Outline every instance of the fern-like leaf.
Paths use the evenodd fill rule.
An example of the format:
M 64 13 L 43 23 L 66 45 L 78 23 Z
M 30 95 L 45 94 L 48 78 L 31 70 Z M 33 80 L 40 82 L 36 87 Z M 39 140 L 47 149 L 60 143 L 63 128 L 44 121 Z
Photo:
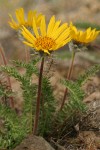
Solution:
M 30 78 L 33 73 L 37 75 L 38 73 L 38 71 L 36 65 L 39 60 L 38 58 L 31 61 L 32 62 L 27 63 L 17 60 L 18 61 L 13 61 L 13 63 L 14 63 L 16 67 L 25 68 L 26 70 L 26 76 L 28 77 L 29 76 Z
M 45 136 L 49 133 L 51 132 L 52 128 L 52 124 L 54 117 L 55 110 L 56 106 L 55 99 L 53 95 L 53 90 L 51 84 L 50 86 L 50 82 L 48 78 L 49 77 L 45 77 L 43 78 L 42 87 L 42 91 L 41 106 L 40 121 L 39 127 L 39 131 L 40 135 Z
M 8 86 L 6 82 L 1 82 L 0 80 L 0 97 L 9 97 L 13 95 L 11 94 L 13 94 L 11 90 Z
M 88 69 L 83 75 L 79 76 L 79 78 L 77 79 L 77 83 L 80 87 L 81 86 L 86 83 L 88 79 L 95 75 L 96 73 L 100 71 L 100 64 L 97 64 L 93 66 Z
M 57 120 L 56 124 L 57 128 L 57 133 L 59 137 L 66 132 L 66 134 L 71 131 L 74 126 L 78 123 L 80 116 L 80 114 L 84 113 L 86 110 L 86 105 L 83 103 L 84 93 L 80 86 L 75 82 L 75 83 L 72 81 L 66 80 L 62 80 L 61 83 L 65 85 L 69 92 L 67 104 L 66 102 L 62 110 L 57 113 L 56 116 Z
M 6 148 L 10 150 L 10 149 L 14 148 L 17 144 L 19 144 L 22 139 L 26 136 L 26 133 L 23 125 L 24 125 L 19 118 L 15 112 L 15 111 L 10 109 L 10 108 L 0 104 L 0 119 L 3 120 L 3 124 L 2 126 L 4 127 L 0 128 L 0 149 Z
M 22 120 L 20 121 L 24 124 L 23 129 L 25 133 L 33 132 L 32 131 L 33 125 L 33 121 L 35 109 L 36 92 L 37 86 L 32 84 L 31 80 L 33 73 L 36 74 L 38 74 L 38 69 L 37 71 L 36 65 L 37 61 L 33 60 L 35 61 L 32 61 L 28 63 L 27 64 L 22 62 L 16 61 L 15 64 L 17 65 L 13 66 L 2 66 L 0 67 L 0 71 L 7 73 L 7 75 L 14 77 L 16 80 L 20 82 L 20 85 L 22 90 L 23 100 L 24 100 L 23 103 L 23 110 L 21 118 Z M 26 72 L 23 74 L 21 74 L 17 68 L 18 67 L 26 69 Z
M 0 66 L 0 71 L 2 71 L 6 73 L 10 76 L 11 76 L 18 80 L 18 81 L 25 82 L 26 78 L 20 74 L 16 68 L 9 66 Z
M 76 103 L 77 103 L 83 100 L 84 94 L 84 92 L 83 92 L 78 84 L 73 82 L 74 81 L 65 80 L 60 81 L 63 83 L 61 84 L 64 84 L 70 92 L 70 95 L 74 98 Z

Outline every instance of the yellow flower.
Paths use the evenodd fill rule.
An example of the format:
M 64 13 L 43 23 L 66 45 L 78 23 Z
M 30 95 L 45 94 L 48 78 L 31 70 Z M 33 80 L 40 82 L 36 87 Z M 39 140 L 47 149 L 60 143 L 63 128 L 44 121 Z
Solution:
M 17 22 L 15 21 L 14 20 L 12 16 L 10 14 L 11 21 L 9 23 L 12 28 L 16 30 L 18 30 L 24 25 L 26 27 L 32 27 L 33 18 L 34 18 L 36 22 L 36 26 L 39 26 L 41 21 L 42 15 L 43 14 L 38 14 L 38 16 L 36 11 L 34 11 L 30 10 L 28 13 L 27 19 L 25 19 L 24 9 L 22 8 L 20 8 L 15 11 Z
M 71 39 L 69 36 L 70 32 L 70 28 L 68 27 L 67 23 L 65 23 L 61 25 L 60 26 L 61 21 L 55 21 L 55 17 L 54 16 L 52 17 L 51 18 L 47 27 L 46 26 L 45 19 L 44 15 L 41 20 L 40 28 L 37 28 L 36 23 L 36 21 L 33 17 L 33 33 L 35 34 L 33 34 L 28 30 L 24 27 L 23 26 L 22 33 L 22 34 L 25 39 L 25 41 L 23 41 L 25 44 L 33 48 L 38 51 L 42 51 L 46 53 L 50 54 L 50 52 L 56 50 L 61 47 L 68 43 Z
M 71 32 L 70 30 L 70 35 L 72 39 L 72 40 L 77 41 L 77 42 L 86 44 L 91 42 L 96 39 L 97 36 L 100 32 L 100 31 L 96 31 L 96 29 L 91 29 L 90 27 L 85 31 L 77 30 L 77 28 L 71 23 L 70 22 L 70 26 Z

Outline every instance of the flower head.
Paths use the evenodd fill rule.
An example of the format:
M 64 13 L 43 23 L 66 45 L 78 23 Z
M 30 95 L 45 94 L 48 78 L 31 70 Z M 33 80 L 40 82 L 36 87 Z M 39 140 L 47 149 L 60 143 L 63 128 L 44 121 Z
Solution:
M 38 51 L 42 51 L 46 53 L 50 54 L 50 52 L 56 50 L 61 47 L 63 46 L 71 40 L 71 38 L 69 36 L 70 32 L 70 28 L 68 27 L 67 23 L 65 23 L 61 25 L 60 26 L 61 21 L 55 21 L 55 17 L 54 16 L 52 17 L 51 18 L 47 27 L 46 26 L 45 17 L 43 16 L 41 20 L 41 23 L 39 28 L 38 29 L 36 25 L 36 21 L 33 17 L 33 25 L 32 23 L 33 29 L 33 33 L 35 34 L 33 34 L 28 30 L 24 27 L 23 26 L 22 32 L 23 38 L 24 36 L 25 41 L 23 41 L 25 44 L 31 47 L 36 49 Z
M 14 20 L 12 16 L 10 14 L 11 21 L 9 23 L 12 28 L 16 30 L 18 30 L 24 25 L 26 27 L 32 27 L 33 18 L 34 18 L 36 22 L 36 26 L 39 26 L 41 21 L 42 15 L 42 14 L 37 15 L 37 12 L 35 11 L 30 10 L 28 13 L 27 19 L 25 19 L 24 9 L 22 8 L 20 8 L 15 11 L 17 22 L 15 21 Z
M 100 31 L 96 31 L 96 29 L 91 29 L 90 27 L 85 31 L 77 30 L 77 29 L 71 22 L 70 24 L 70 28 L 71 32 L 70 30 L 70 35 L 72 39 L 73 40 L 78 42 L 81 43 L 87 44 L 91 42 L 96 39 L 97 36 L 100 32 Z

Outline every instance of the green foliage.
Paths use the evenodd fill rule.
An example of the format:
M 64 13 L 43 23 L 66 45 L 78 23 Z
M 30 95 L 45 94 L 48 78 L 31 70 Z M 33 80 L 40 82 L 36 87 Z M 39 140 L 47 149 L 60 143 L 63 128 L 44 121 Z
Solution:
M 7 148 L 7 149 L 11 149 L 16 146 L 16 145 L 20 143 L 20 141 L 24 138 L 26 134 L 25 130 L 22 129 L 24 129 L 24 125 L 22 121 L 21 122 L 21 118 L 18 118 L 18 117 L 14 110 L 11 110 L 10 108 L 0 104 L 0 120 L 2 120 L 3 121 L 2 126 L 1 128 L 0 126 L 0 149 Z
M 22 91 L 24 101 L 23 104 L 23 111 L 21 117 L 18 117 L 17 114 L 13 113 L 11 109 L 9 108 L 3 107 L 1 104 L 2 110 L 0 117 L 3 117 L 5 122 L 4 130 L 7 130 L 6 135 L 4 134 L 0 137 L 2 142 L 3 140 L 5 141 L 1 143 L 1 147 L 9 148 L 9 149 L 13 147 L 20 142 L 24 138 L 27 133 L 32 132 L 33 124 L 33 118 L 35 109 L 36 91 L 36 87 L 38 86 L 32 84 L 31 80 L 33 73 L 37 75 L 38 73 L 38 71 L 36 65 L 38 61 L 38 58 L 37 60 L 35 59 L 28 63 L 27 64 L 19 61 L 14 61 L 15 66 L 2 66 L 0 67 L 0 71 L 2 71 L 6 73 L 10 76 L 14 77 L 16 80 L 20 82 L 20 84 Z M 26 70 L 24 74 L 22 75 L 17 68 L 23 68 Z M 22 132 L 20 131 L 21 129 L 22 131 Z M 1 94 L 0 97 L 2 96 Z M 12 113 L 12 117 L 11 115 Z M 5 93 L 5 90 L 4 91 Z M 2 95 L 2 92 L 1 93 Z
M 30 62 L 27 64 L 23 62 L 18 61 L 14 61 L 14 63 L 16 67 L 20 67 L 26 69 L 26 73 L 25 71 L 24 75 L 21 75 L 17 69 L 17 68 L 9 66 L 1 66 L 0 69 L 2 71 L 8 74 L 8 75 L 13 77 L 20 82 L 22 90 L 23 90 L 24 103 L 25 107 L 24 111 L 27 112 L 29 111 L 25 109 L 27 109 L 26 105 L 27 106 L 31 105 L 29 104 L 28 105 L 28 101 L 30 103 L 30 100 L 34 99 L 33 98 L 33 93 L 34 95 L 33 85 L 31 83 L 31 78 L 34 72 L 34 74 L 37 74 L 37 71 L 36 64 L 38 61 L 39 60 L 32 60 L 34 61 Z M 33 90 L 33 92 L 31 91 Z M 29 110 L 29 107 L 28 108 Z
M 13 95 L 12 91 L 11 90 L 7 84 L 6 82 L 0 81 L 0 98 L 3 99 L 1 98 L 6 99 Z
M 38 73 L 37 69 L 36 64 L 38 61 L 38 59 L 36 59 L 28 63 L 26 63 L 18 61 L 13 61 L 15 65 L 15 67 L 8 66 L 1 66 L 0 69 L 2 71 L 8 74 L 8 75 L 13 77 L 20 82 L 21 87 L 23 91 L 24 103 L 25 107 L 24 111 L 26 112 L 30 111 L 25 109 L 27 109 L 26 105 L 27 106 L 31 105 L 29 104 L 32 99 L 33 99 L 34 91 L 35 89 L 33 88 L 35 88 L 31 82 L 31 80 L 33 73 L 37 75 Z M 23 75 L 19 73 L 18 69 L 16 67 L 18 67 L 26 69 L 25 73 Z M 29 110 L 29 107 L 28 108 Z
M 37 85 L 32 83 L 32 75 L 34 74 L 38 76 L 37 62 L 40 60 L 36 58 L 28 63 L 27 63 L 19 61 L 13 61 L 14 65 L 15 66 L 2 66 L 0 67 L 0 71 L 2 71 L 13 77 L 19 82 L 20 82 L 20 86 L 22 90 L 23 100 L 23 107 L 21 116 L 18 116 L 18 114 L 8 106 L 1 104 L 0 105 L 0 120 L 4 122 L 3 123 L 2 128 L 0 128 L 0 148 L 4 148 L 11 149 L 21 142 L 21 140 L 27 136 L 27 134 L 32 133 L 32 130 L 34 121 L 34 117 L 36 106 L 36 101 Z M 68 97 L 69 99 L 67 103 L 63 107 L 62 111 L 57 111 L 56 107 L 56 103 L 55 99 L 53 95 L 53 90 L 48 77 L 43 77 L 42 82 L 41 102 L 40 105 L 40 114 L 38 131 L 40 136 L 46 137 L 50 135 L 53 132 L 59 136 L 60 136 L 66 132 L 70 132 L 71 127 L 75 126 L 79 121 L 80 120 L 80 116 L 85 112 L 86 112 L 86 106 L 83 102 L 84 96 L 84 92 L 81 87 L 88 79 L 100 70 L 100 65 L 96 63 L 96 65 L 92 67 L 88 70 L 75 81 L 75 82 L 67 80 L 63 80 L 61 81 L 67 88 L 69 93 Z M 7 92 L 6 86 L 2 84 L 0 84 L 0 98 L 3 95 L 9 96 L 10 94 L 8 90 Z M 23 74 L 21 74 L 19 70 L 21 68 L 25 70 Z M 55 129 L 55 125 L 56 127 L 56 132 Z
M 56 105 L 54 96 L 53 95 L 53 90 L 51 84 L 50 86 L 50 82 L 48 78 L 49 77 L 44 77 L 43 80 L 42 85 L 42 89 L 41 104 L 41 113 L 40 118 L 39 131 L 40 135 L 45 136 L 51 132 L 52 128 L 52 123 L 54 118 L 54 114 L 56 109 Z
M 72 133 L 75 125 L 79 122 L 80 118 L 82 115 L 82 114 L 86 112 L 86 105 L 83 103 L 84 93 L 79 85 L 75 82 L 74 82 L 67 80 L 63 80 L 60 82 L 65 85 L 68 90 L 69 94 L 68 96 L 68 100 L 66 104 L 65 102 L 63 109 L 56 113 L 56 119 L 55 119 L 56 121 L 54 125 L 55 128 L 56 126 L 55 130 L 53 134 L 55 134 L 56 138 L 60 138 L 64 135 L 68 135 Z
M 16 68 L 9 66 L 1 66 L 0 69 L 0 71 L 2 71 L 8 74 L 8 75 L 13 77 L 17 80 L 23 83 L 26 81 L 26 78 L 19 73 Z
M 79 121 L 81 116 L 82 116 L 82 114 L 86 112 L 87 109 L 85 103 L 84 105 L 83 100 L 85 95 L 83 90 L 82 89 L 82 85 L 87 82 L 88 79 L 97 73 L 100 69 L 100 64 L 96 64 L 86 71 L 83 75 L 79 76 L 79 78 L 75 82 L 67 80 L 63 80 L 60 82 L 65 85 L 68 90 L 69 94 L 68 96 L 68 100 L 66 104 L 64 106 L 62 110 L 58 112 L 56 116 L 57 118 L 56 129 L 58 136 L 60 136 L 64 133 L 67 132 L 68 135 L 68 132 L 71 132 L 71 128 L 75 126 Z
M 38 71 L 36 65 L 39 60 L 39 58 L 35 59 L 32 60 L 32 61 L 28 63 L 24 63 L 24 62 L 17 60 L 19 61 L 13 61 L 13 63 L 14 63 L 16 67 L 25 68 L 26 70 L 26 75 L 27 77 L 31 77 L 33 73 L 38 74 Z
M 77 109 L 77 108 L 81 110 L 82 112 L 84 110 L 84 106 L 82 105 L 81 104 L 82 101 L 84 97 L 84 93 L 80 87 L 75 81 L 75 83 L 72 81 L 67 80 L 63 80 L 62 83 L 63 84 L 66 86 L 70 93 L 70 100 L 69 104 L 71 104 L 71 106 L 72 106 Z
M 14 113 L 13 115 L 15 115 L 14 117 L 10 117 L 10 113 L 8 113 L 9 119 L 5 122 L 7 122 L 7 126 L 5 126 L 6 129 L 9 128 L 9 131 L 7 131 L 6 138 L 3 134 L 1 138 L 2 141 L 5 137 L 5 147 L 13 148 L 11 147 L 14 146 L 23 138 L 24 138 L 27 133 L 32 132 L 33 125 L 34 119 L 33 121 L 36 107 L 36 97 L 37 85 L 33 84 L 32 84 L 31 80 L 33 73 L 37 75 L 38 75 L 38 71 L 36 65 L 38 61 L 39 60 L 33 60 L 33 61 L 26 64 L 26 63 L 18 61 L 13 61 L 14 65 L 15 66 L 2 66 L 0 67 L 0 71 L 2 71 L 6 73 L 10 76 L 14 77 L 16 80 L 20 82 L 20 84 L 22 91 L 24 101 L 23 106 L 23 110 L 22 114 L 20 118 Z M 44 77 L 43 79 L 42 86 L 41 108 L 40 112 L 39 131 L 39 135 L 46 136 L 52 130 L 52 126 L 53 118 L 55 111 L 55 100 L 53 94 L 53 90 L 50 84 L 48 77 Z M 17 68 L 23 68 L 25 69 L 25 73 L 21 75 Z M 23 132 L 17 132 L 17 130 L 19 127 Z M 16 135 L 17 133 L 18 138 L 14 139 L 14 136 L 12 135 Z M 22 122 L 21 127 L 19 125 L 19 120 Z M 6 113 L 8 111 L 3 107 Z M 12 124 L 12 125 L 10 124 L 11 122 Z M 16 126 L 17 129 L 15 129 Z M 10 108 L 9 110 L 11 111 Z M 10 143 L 9 141 L 10 138 Z M 13 132 L 14 130 L 14 134 Z M 14 143 L 15 141 L 15 145 Z M 5 114 L 4 115 L 5 117 Z
M 87 22 L 76 22 L 75 25 L 76 27 L 81 28 L 87 29 L 87 28 L 91 27 L 92 29 L 96 28 L 96 30 L 100 30 L 100 25 L 95 24 Z
M 97 64 L 95 65 L 91 67 L 90 66 L 90 70 L 89 68 L 85 73 L 80 76 L 79 77 L 77 81 L 77 83 L 80 87 L 81 86 L 85 83 L 86 83 L 88 79 L 96 74 L 100 69 L 100 64 Z

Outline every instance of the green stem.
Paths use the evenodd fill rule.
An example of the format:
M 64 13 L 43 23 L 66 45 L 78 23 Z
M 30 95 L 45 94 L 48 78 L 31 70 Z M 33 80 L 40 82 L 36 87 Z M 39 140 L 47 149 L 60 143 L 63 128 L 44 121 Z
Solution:
M 30 60 L 30 53 L 28 48 L 25 44 L 25 56 L 26 62 L 27 64 Z
M 69 68 L 67 76 L 67 80 L 70 80 L 72 74 L 74 62 L 75 54 L 74 50 L 72 53 L 72 55 L 71 64 Z M 62 103 L 60 109 L 61 111 L 65 103 L 66 97 L 68 90 L 66 87 L 62 101 Z
M 37 100 L 36 107 L 36 111 L 34 123 L 33 134 L 36 135 L 37 134 L 38 124 L 39 120 L 40 108 L 40 101 L 41 95 L 41 91 L 42 87 L 41 89 L 42 83 L 43 70 L 44 62 L 44 57 L 42 57 L 42 59 L 40 69 L 39 80 L 38 87 Z

